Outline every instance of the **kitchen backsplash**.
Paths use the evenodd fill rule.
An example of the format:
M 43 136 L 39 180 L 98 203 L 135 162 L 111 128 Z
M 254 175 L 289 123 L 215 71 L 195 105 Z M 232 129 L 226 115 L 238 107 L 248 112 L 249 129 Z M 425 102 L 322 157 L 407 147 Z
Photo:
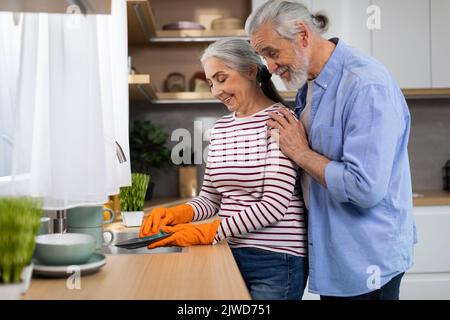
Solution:
M 422 99 L 418 100 L 408 100 L 411 116 L 411 131 L 409 147 L 409 153 L 411 166 L 413 187 L 414 190 L 431 190 L 442 189 L 443 185 L 443 177 L 442 168 L 450 157 L 450 99 Z
M 431 190 L 442 189 L 442 168 L 447 160 L 450 159 L 450 99 L 408 99 L 412 122 L 409 149 L 413 186 L 413 190 Z M 170 138 L 170 134 L 176 129 L 183 128 L 188 130 L 194 137 L 194 130 L 199 131 L 198 123 L 194 126 L 194 121 L 202 121 L 203 127 L 203 132 L 211 127 L 217 119 L 229 112 L 224 106 L 217 104 L 186 105 L 182 104 L 166 105 L 154 105 L 150 107 L 134 103 L 130 107 L 130 119 L 145 119 L 163 125 Z M 151 172 L 156 183 L 154 196 L 178 196 L 178 174 L 177 170 L 170 169 L 166 172 L 158 170 Z M 203 177 L 204 163 L 198 167 L 199 186 L 201 187 Z M 178 143 L 178 141 L 171 141 L 168 145 L 170 149 Z M 207 142 L 203 141 L 203 149 L 207 147 Z

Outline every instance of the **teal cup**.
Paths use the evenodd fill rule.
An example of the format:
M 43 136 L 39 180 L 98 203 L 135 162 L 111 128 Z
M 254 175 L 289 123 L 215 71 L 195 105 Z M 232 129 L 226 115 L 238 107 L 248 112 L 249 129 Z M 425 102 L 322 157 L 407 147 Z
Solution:
M 68 227 L 67 229 L 67 233 L 87 234 L 95 238 L 95 249 L 97 250 L 101 249 L 104 244 L 106 246 L 112 243 L 114 239 L 114 233 L 108 230 L 103 230 L 102 226 L 99 227 L 87 228 L 78 228 Z M 105 238 L 110 238 L 106 241 Z
M 40 221 L 40 228 L 38 234 L 38 235 L 49 234 L 50 232 L 50 220 L 52 220 L 48 217 L 42 217 Z
M 115 215 L 113 210 L 102 206 L 94 206 L 90 207 L 78 207 L 66 210 L 67 218 L 67 228 L 88 228 L 101 227 L 105 224 L 111 223 L 114 219 Z M 110 212 L 110 220 L 104 220 L 103 215 L 104 210 Z

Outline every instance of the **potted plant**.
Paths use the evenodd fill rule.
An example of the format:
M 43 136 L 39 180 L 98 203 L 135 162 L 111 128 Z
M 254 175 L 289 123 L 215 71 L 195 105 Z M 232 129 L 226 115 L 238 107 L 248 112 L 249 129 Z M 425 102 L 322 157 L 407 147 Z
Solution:
M 122 214 L 122 218 L 125 226 L 129 227 L 140 226 L 144 215 L 144 205 L 145 197 L 148 185 L 149 185 L 150 177 L 149 175 L 138 173 L 132 173 L 132 185 L 128 187 L 122 187 L 120 190 L 120 195 L 119 195 L 121 207 Z
M 35 239 L 40 228 L 41 210 L 41 202 L 37 199 L 21 197 L 2 197 L 0 200 L 0 300 L 5 299 L 19 299 L 21 294 L 27 290 L 31 276 L 32 266 L 31 261 L 35 247 Z
M 166 145 L 168 134 L 164 132 L 163 127 L 152 123 L 149 121 L 134 120 L 130 126 L 130 148 L 131 170 L 132 172 L 137 173 L 150 174 L 150 170 L 153 168 L 159 168 L 166 169 L 170 164 L 170 152 Z M 154 183 L 152 180 L 147 190 L 146 199 L 151 201 Z

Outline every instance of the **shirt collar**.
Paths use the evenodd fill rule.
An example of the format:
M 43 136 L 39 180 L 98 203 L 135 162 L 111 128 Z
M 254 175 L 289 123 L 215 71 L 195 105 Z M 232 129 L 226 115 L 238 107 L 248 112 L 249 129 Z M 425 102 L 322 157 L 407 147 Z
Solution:
M 338 74 L 339 74 L 342 68 L 345 54 L 345 45 L 342 40 L 340 40 L 337 38 L 333 38 L 328 40 L 336 44 L 336 46 L 332 53 L 330 57 L 321 71 L 314 81 L 318 86 L 325 90 L 328 86 L 332 79 Z

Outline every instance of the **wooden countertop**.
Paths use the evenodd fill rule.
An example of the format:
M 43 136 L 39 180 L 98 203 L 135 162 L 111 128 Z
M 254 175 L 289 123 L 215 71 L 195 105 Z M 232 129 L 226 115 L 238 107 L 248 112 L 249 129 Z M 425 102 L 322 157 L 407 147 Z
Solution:
M 213 300 L 219 299 L 232 300 L 248 300 L 250 297 L 227 243 L 223 242 L 213 246 L 196 246 L 185 248 L 180 253 L 166 253 L 123 255 L 107 255 L 107 263 L 98 273 L 81 277 L 81 289 L 68 290 L 66 284 L 67 278 L 57 279 L 32 279 L 30 288 L 23 298 L 27 300 L 40 299 L 74 300 L 81 299 L 129 299 L 188 300 L 193 299 L 204 300 L 208 299 Z
M 120 299 L 197 300 L 214 300 L 218 299 L 231 300 L 247 300 L 251 298 L 227 243 L 223 242 L 216 245 L 195 246 L 183 248 L 181 252 L 171 253 L 138 254 L 124 255 L 107 255 L 107 264 L 94 274 L 81 277 L 81 290 L 68 290 L 66 284 L 68 278 L 55 279 L 33 278 L 29 290 L 23 298 L 27 300 L 40 299 L 74 300 L 79 299 Z M 170 206 L 184 203 L 190 199 L 166 198 L 146 203 L 145 210 L 147 214 L 155 206 Z M 140 228 L 125 228 L 120 220 L 110 225 L 106 228 L 118 231 L 136 231 Z
M 440 190 L 429 190 L 425 191 L 415 191 L 414 194 L 416 195 L 420 195 L 417 197 L 413 197 L 413 205 L 416 206 L 431 206 L 446 205 L 450 205 L 450 191 Z

